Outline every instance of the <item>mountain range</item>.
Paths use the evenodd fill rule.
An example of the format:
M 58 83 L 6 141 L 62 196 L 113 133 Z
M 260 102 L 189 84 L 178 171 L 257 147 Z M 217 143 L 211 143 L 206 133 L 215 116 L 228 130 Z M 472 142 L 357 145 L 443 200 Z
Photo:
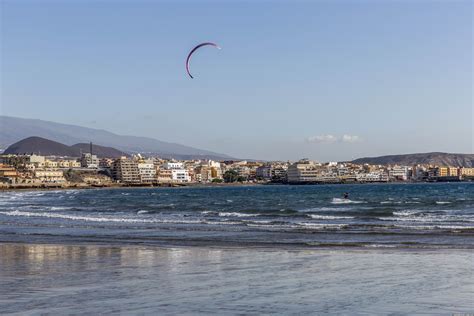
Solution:
M 46 156 L 52 155 L 53 156 L 57 156 L 80 157 L 82 153 L 89 153 L 91 145 L 86 143 L 80 143 L 70 146 L 57 142 L 43 138 L 34 136 L 35 137 L 29 137 L 11 145 L 3 152 L 6 154 L 28 154 L 33 153 Z M 111 147 L 92 145 L 93 154 L 97 155 L 100 158 L 117 158 L 123 156 L 128 156 L 128 154 Z
M 0 116 L 0 149 L 10 146 L 8 152 L 17 153 L 40 152 L 45 155 L 51 155 L 56 154 L 66 156 L 80 156 L 80 151 L 89 153 L 89 142 L 94 142 L 94 152 L 100 156 L 115 157 L 135 153 L 141 153 L 152 156 L 159 156 L 163 158 L 190 159 L 236 160 L 227 155 L 174 143 L 161 141 L 154 138 L 124 135 L 119 135 L 105 130 L 88 128 L 75 125 L 70 125 L 35 119 L 28 119 L 5 116 Z M 359 158 L 351 162 L 361 164 L 367 163 L 384 165 L 389 164 L 396 165 L 430 164 L 436 165 L 474 167 L 474 154 L 464 154 L 432 152 L 428 153 L 422 153 Z
M 391 155 L 375 157 L 367 157 L 354 160 L 352 162 L 357 164 L 361 164 L 388 165 L 386 164 L 395 165 L 403 165 L 428 164 L 442 166 L 465 167 L 474 167 L 474 154 L 459 154 L 453 153 L 433 152 L 428 153 L 417 153 L 413 154 Z
M 0 116 L 0 148 L 5 148 L 21 140 L 32 136 L 36 136 L 64 144 L 70 146 L 80 143 L 87 143 L 92 142 L 100 146 L 112 147 L 127 153 L 144 153 L 150 155 L 156 155 L 165 158 L 188 159 L 212 159 L 216 160 L 233 159 L 230 156 L 223 154 L 174 143 L 166 142 L 149 137 L 145 137 L 125 135 L 120 135 L 101 129 L 96 129 L 47 121 L 36 119 L 29 119 L 6 116 Z

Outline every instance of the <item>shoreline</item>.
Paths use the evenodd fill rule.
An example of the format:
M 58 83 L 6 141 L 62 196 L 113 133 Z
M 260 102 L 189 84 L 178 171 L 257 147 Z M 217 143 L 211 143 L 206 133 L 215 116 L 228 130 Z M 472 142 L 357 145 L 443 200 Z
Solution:
M 29 191 L 70 190 L 81 190 L 104 189 L 120 189 L 143 188 L 169 188 L 218 187 L 237 187 L 272 186 L 290 186 L 333 185 L 395 185 L 424 184 L 432 184 L 436 183 L 440 184 L 459 183 L 474 183 L 473 181 L 440 182 L 414 181 L 400 181 L 396 182 L 387 182 L 341 183 L 290 183 L 210 183 L 162 183 L 157 185 L 153 184 L 146 184 L 126 185 L 122 184 L 94 185 L 82 184 L 72 185 L 68 184 L 64 185 L 51 185 L 47 184 L 29 185 L 0 185 L 0 192 L 13 191 Z
M 42 191 L 57 190 L 80 190 L 103 189 L 121 189 L 144 188 L 174 188 L 197 187 L 224 187 L 247 186 L 252 186 L 267 185 L 264 183 L 207 183 L 206 184 L 200 183 L 162 183 L 164 184 L 154 185 L 147 184 L 131 185 L 114 184 L 110 185 L 50 185 L 46 184 L 34 185 L 16 185 L 0 186 L 0 192 L 5 191 L 33 191 L 38 190 Z
M 244 245 L 240 246 L 224 245 L 210 245 L 206 246 L 202 245 L 157 245 L 145 244 L 117 243 L 77 242 L 50 242 L 24 242 L 0 241 L 0 248 L 5 247 L 16 247 L 20 246 L 27 247 L 34 247 L 38 246 L 45 247 L 79 247 L 103 249 L 138 249 L 152 251 L 167 251 L 186 250 L 209 251 L 213 250 L 228 251 L 247 251 L 270 252 L 310 252 L 319 253 L 323 252 L 346 253 L 435 253 L 439 254 L 443 252 L 447 253 L 452 252 L 472 254 L 472 249 L 464 248 L 409 248 L 387 247 L 377 247 L 331 246 L 325 247 L 309 246 L 305 247 L 301 246 L 292 246 Z

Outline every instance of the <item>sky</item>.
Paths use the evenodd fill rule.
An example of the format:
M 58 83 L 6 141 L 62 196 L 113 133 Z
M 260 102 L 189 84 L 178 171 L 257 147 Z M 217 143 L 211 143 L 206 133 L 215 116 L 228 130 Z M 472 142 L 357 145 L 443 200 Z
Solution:
M 347 160 L 367 156 L 435 151 L 473 153 L 473 3 L 469 1 L 147 1 L 43 1 L 1 0 L 0 115 L 41 119 L 108 130 L 116 133 L 151 137 L 245 158 L 276 160 L 292 160 L 308 158 L 320 161 Z M 205 47 L 196 52 L 191 62 L 192 80 L 185 73 L 185 56 L 195 45 L 207 41 L 217 42 L 223 50 Z

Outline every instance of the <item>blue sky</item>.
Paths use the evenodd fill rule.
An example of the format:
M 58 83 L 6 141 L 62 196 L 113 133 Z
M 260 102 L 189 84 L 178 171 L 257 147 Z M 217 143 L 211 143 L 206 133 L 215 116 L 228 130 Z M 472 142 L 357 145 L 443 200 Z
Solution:
M 148 136 L 242 157 L 285 160 L 306 157 L 321 161 L 350 159 L 363 156 L 432 151 L 473 153 L 472 52 L 472 22 L 473 6 L 470 1 L 145 1 L 15 1 L 2 0 L 1 5 L 1 114 L 29 118 L 36 118 L 109 130 L 117 133 Z M 187 52 L 195 45 L 205 41 L 215 41 L 224 49 L 202 48 L 193 58 L 191 68 L 196 79 L 186 77 L 184 63 Z

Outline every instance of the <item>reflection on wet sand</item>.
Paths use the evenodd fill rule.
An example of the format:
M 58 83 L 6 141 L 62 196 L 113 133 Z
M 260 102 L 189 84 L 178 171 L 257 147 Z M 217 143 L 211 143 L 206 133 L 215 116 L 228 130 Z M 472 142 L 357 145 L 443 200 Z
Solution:
M 96 314 L 101 313 L 169 313 L 173 314 L 194 313 L 210 314 L 215 313 L 276 313 L 280 314 L 319 313 L 338 313 L 347 314 L 357 310 L 362 313 L 383 314 L 399 312 L 405 314 L 420 313 L 445 314 L 474 311 L 472 270 L 473 254 L 468 251 L 403 251 L 373 250 L 369 251 L 321 250 L 236 249 L 222 248 L 158 248 L 58 245 L 0 244 L 0 310 L 6 313 Z

